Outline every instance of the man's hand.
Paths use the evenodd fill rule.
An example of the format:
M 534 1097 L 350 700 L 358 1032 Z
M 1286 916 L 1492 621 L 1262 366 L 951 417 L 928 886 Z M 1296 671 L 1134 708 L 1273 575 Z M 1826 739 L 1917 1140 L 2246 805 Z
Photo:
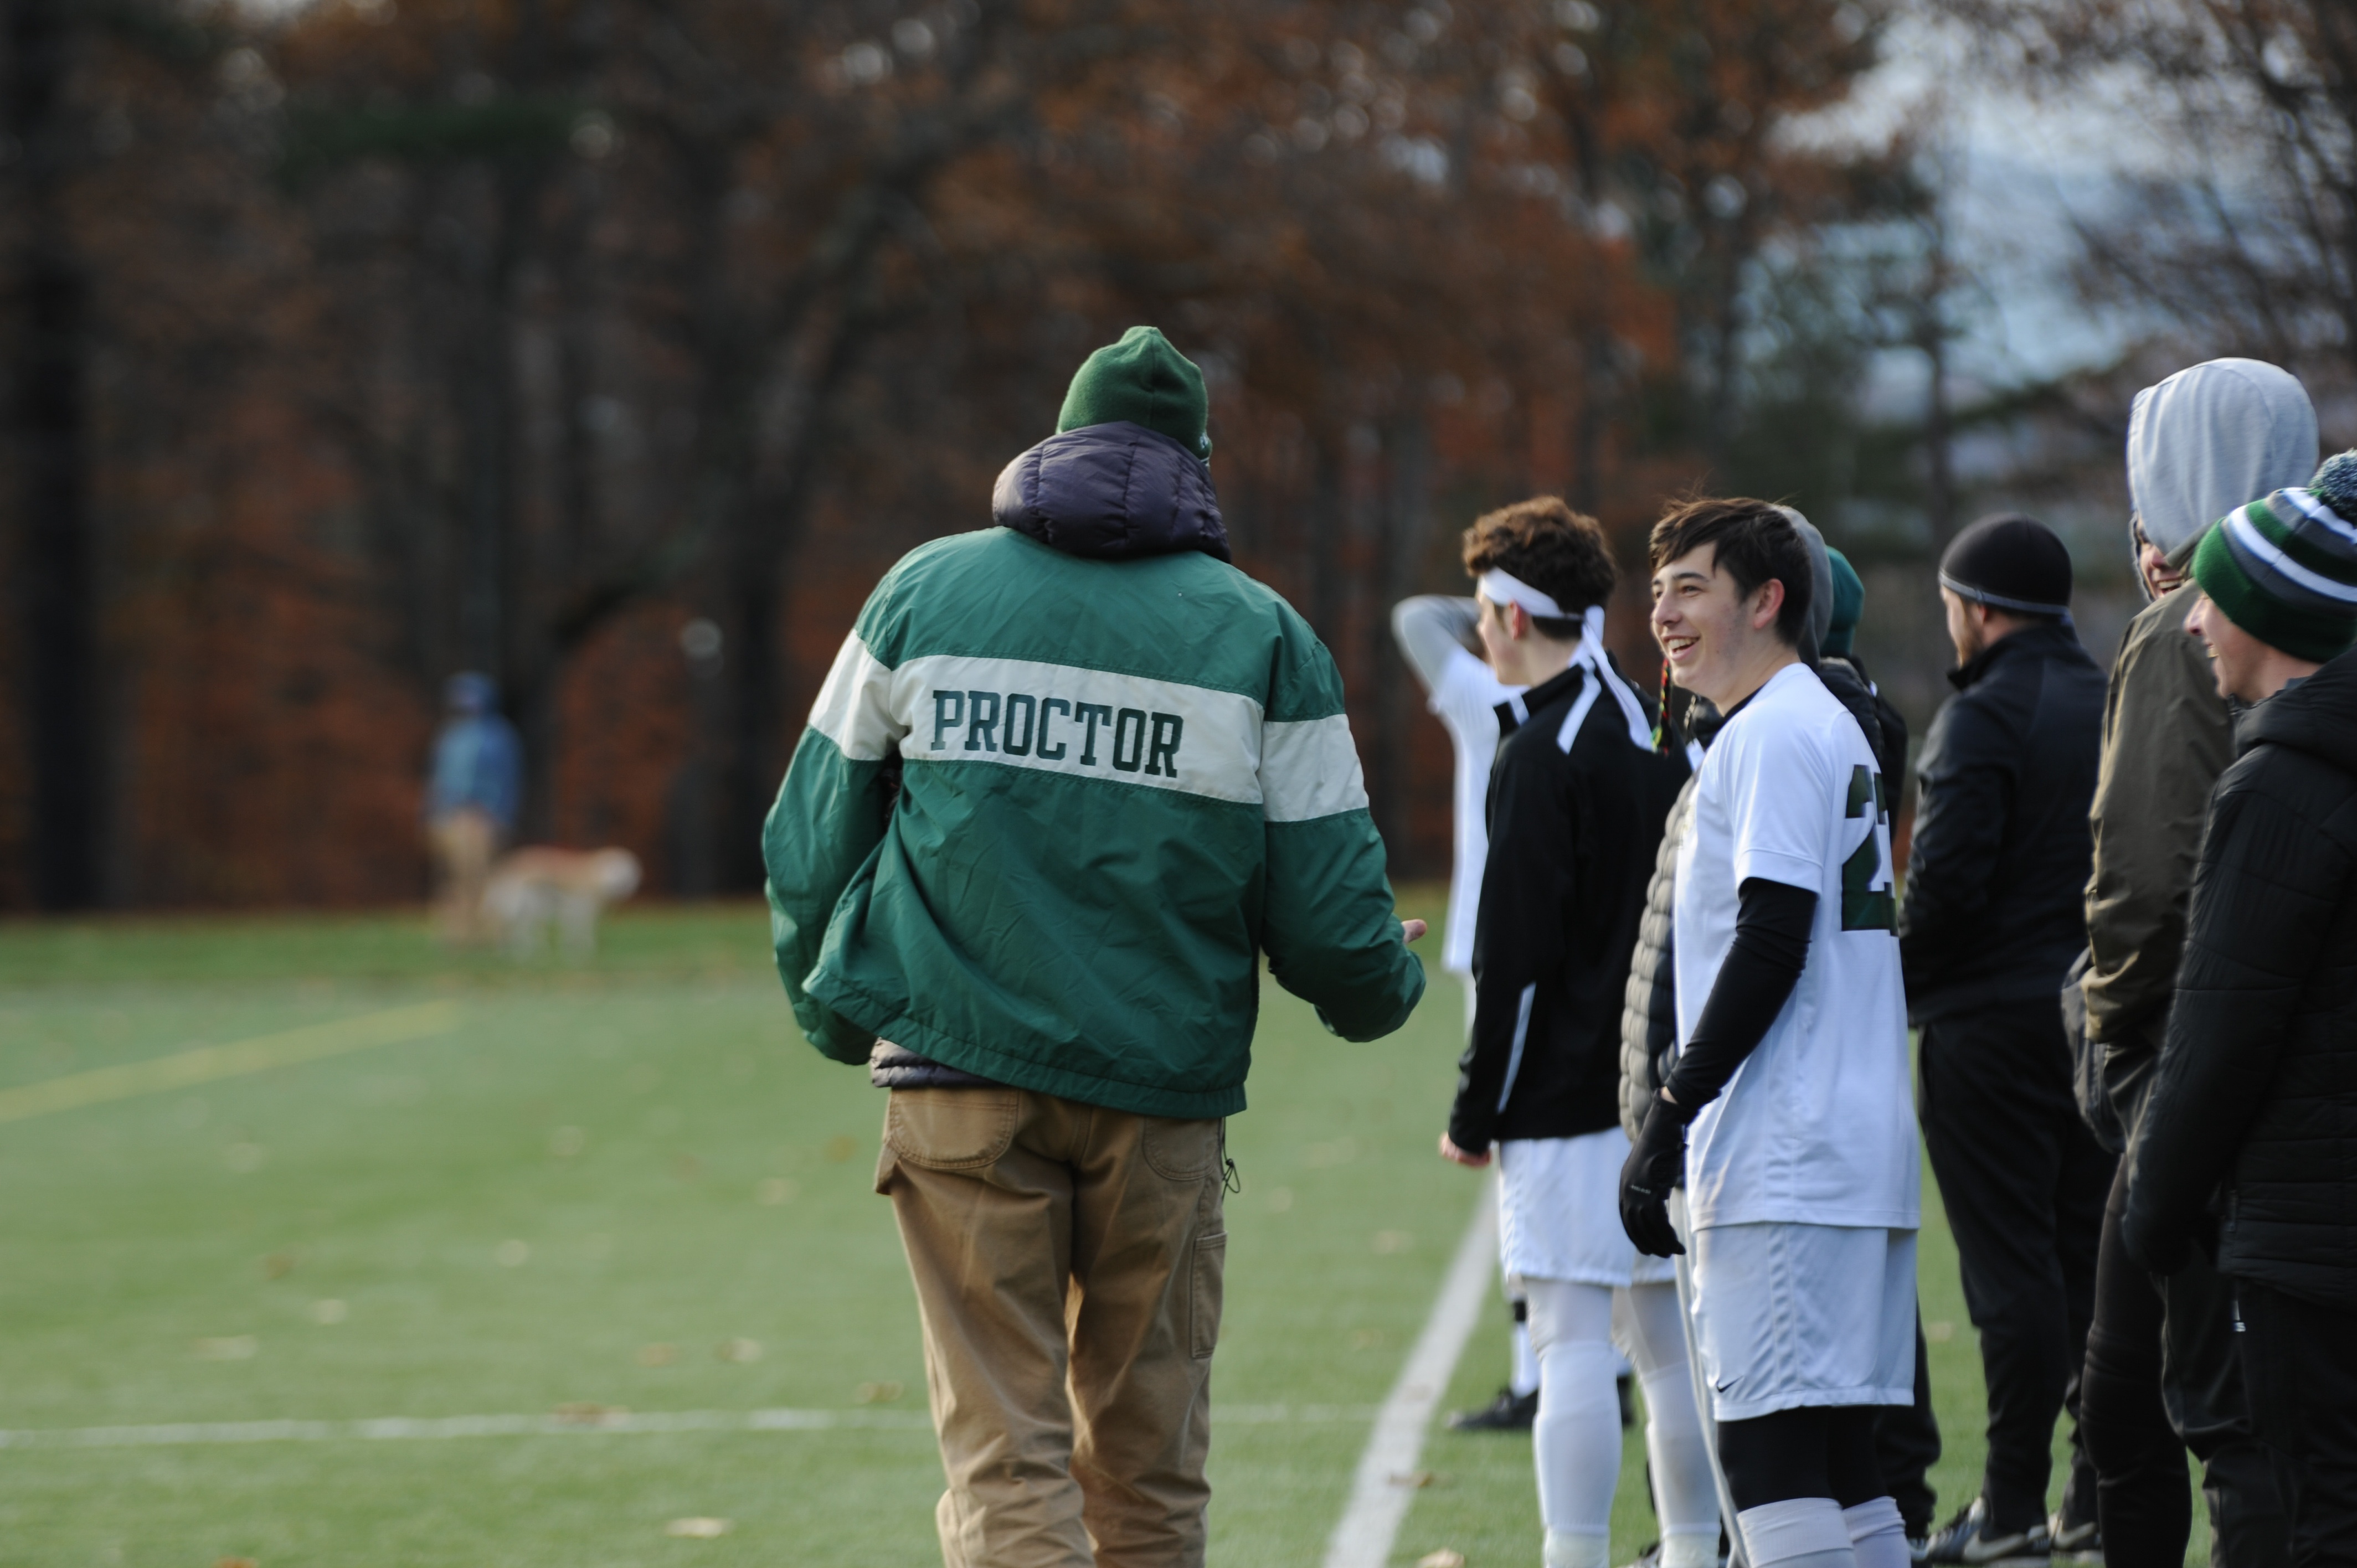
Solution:
M 1666 1210 L 1669 1193 L 1683 1174 L 1685 1129 L 1690 1112 L 1664 1096 L 1654 1099 L 1621 1173 L 1620 1207 L 1624 1230 L 1641 1253 L 1663 1258 L 1685 1252 Z
M 1425 920 L 1414 918 L 1402 921 L 1404 940 L 1412 943 L 1421 939 L 1427 933 L 1428 926 Z
M 1445 1131 L 1439 1138 L 1439 1153 L 1444 1159 L 1469 1168 L 1480 1168 L 1488 1166 L 1491 1163 L 1492 1154 L 1487 1150 L 1478 1154 L 1469 1154 L 1456 1144 Z M 1422 925 L 1421 921 L 1408 924 Z

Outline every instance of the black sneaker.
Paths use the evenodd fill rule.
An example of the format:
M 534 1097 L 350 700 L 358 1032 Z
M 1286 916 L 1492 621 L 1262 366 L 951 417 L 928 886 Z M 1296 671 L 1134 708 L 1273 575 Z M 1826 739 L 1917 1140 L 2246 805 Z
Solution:
M 2046 1525 L 2040 1524 L 2025 1530 L 1998 1533 L 1988 1525 L 1986 1499 L 1977 1498 L 1927 1541 L 1913 1561 L 1927 1564 L 1964 1564 L 1977 1568 L 2048 1568 L 2050 1539 Z
M 2098 1521 L 2092 1520 L 2073 1525 L 2067 1522 L 2063 1514 L 2059 1511 L 2049 1520 L 2048 1530 L 2051 1552 L 2050 1562 L 2056 1568 L 2102 1568 L 2104 1558 Z
M 1535 1390 L 1525 1395 L 1517 1395 L 1509 1388 L 1502 1388 L 1489 1406 L 1475 1411 L 1452 1412 L 1448 1421 L 1448 1429 L 1458 1431 L 1527 1431 L 1533 1426 L 1537 1411 L 1539 1395 Z

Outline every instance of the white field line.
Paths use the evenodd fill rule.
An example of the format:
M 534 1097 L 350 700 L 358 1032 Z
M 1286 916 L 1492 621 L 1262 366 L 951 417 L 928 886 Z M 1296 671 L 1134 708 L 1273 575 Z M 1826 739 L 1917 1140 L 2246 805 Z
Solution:
M 232 1043 L 192 1048 L 165 1057 L 112 1066 L 0 1090 L 0 1123 L 144 1094 L 163 1091 L 379 1046 L 443 1035 L 457 1028 L 460 1013 L 455 1002 L 437 1001 L 329 1021 Z
M 1416 1467 L 1429 1424 L 1476 1323 L 1497 1262 L 1497 1219 L 1493 1182 L 1483 1181 L 1476 1208 L 1425 1326 L 1376 1421 L 1357 1468 L 1351 1496 L 1329 1540 L 1324 1568 L 1383 1568 L 1417 1489 Z
M 644 1434 L 688 1432 L 802 1432 L 866 1429 L 931 1432 L 931 1419 L 920 1412 L 802 1409 L 635 1412 L 610 1407 L 582 1412 L 338 1420 L 285 1420 L 0 1431 L 0 1449 L 237 1444 L 256 1443 L 424 1440 L 552 1435 Z M 1364 1406 L 1265 1404 L 1231 1407 L 1215 1412 L 1219 1422 L 1255 1424 L 1366 1421 L 1374 1412 Z

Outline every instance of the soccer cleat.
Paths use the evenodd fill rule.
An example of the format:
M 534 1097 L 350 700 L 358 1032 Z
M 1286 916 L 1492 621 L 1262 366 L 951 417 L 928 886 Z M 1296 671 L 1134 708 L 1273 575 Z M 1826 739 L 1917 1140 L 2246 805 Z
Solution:
M 1502 1388 L 1491 1404 L 1477 1411 L 1452 1412 L 1448 1421 L 1448 1429 L 1458 1431 L 1527 1431 L 1533 1426 L 1537 1411 L 1539 1396 L 1536 1390 L 1523 1395 L 1517 1395 L 1509 1388 Z
M 1624 1430 L 1631 1429 L 1636 1425 L 1636 1413 L 1632 1395 L 1633 1377 L 1625 1373 L 1615 1379 L 1620 1424 Z
M 2099 1523 L 2093 1520 L 2074 1525 L 2067 1522 L 2063 1514 L 2059 1511 L 2050 1519 L 2047 1529 L 2054 1568 L 2103 1568 L 2104 1559 Z
M 1913 1556 L 1914 1562 L 1928 1564 L 1961 1564 L 1982 1568 L 2048 1568 L 2050 1533 L 2043 1523 L 2022 1531 L 1997 1532 L 1989 1525 L 1986 1498 L 1976 1498 L 1966 1509 L 1960 1510 L 1946 1527 L 1934 1533 Z

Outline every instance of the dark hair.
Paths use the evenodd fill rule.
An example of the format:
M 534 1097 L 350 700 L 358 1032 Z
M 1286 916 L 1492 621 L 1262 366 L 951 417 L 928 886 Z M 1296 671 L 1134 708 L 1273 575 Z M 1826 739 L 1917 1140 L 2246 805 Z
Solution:
M 1715 545 L 1715 564 L 1726 571 L 1745 600 L 1770 579 L 1781 582 L 1784 596 L 1774 624 L 1778 639 L 1795 649 L 1801 644 L 1809 618 L 1812 572 L 1806 545 L 1783 510 L 1770 502 L 1745 498 L 1702 498 L 1678 503 L 1654 525 L 1649 539 L 1649 568 L 1654 571 L 1704 545 Z
M 1609 601 L 1620 576 L 1600 526 L 1593 518 L 1576 512 L 1560 497 L 1544 496 L 1519 501 L 1479 517 L 1463 536 L 1463 563 L 1472 576 L 1496 567 L 1547 595 L 1573 614 L 1565 618 L 1532 618 L 1534 628 L 1550 639 L 1566 639 L 1581 630 L 1580 611 Z

